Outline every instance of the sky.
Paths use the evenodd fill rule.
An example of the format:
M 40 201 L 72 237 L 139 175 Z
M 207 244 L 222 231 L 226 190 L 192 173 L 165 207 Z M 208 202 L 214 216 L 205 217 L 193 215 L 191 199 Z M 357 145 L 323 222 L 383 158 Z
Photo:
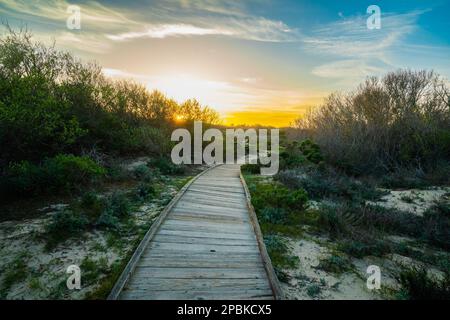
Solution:
M 0 0 L 0 18 L 14 27 L 26 25 L 38 40 L 48 43 L 55 42 L 57 47 L 72 52 L 84 60 L 98 62 L 106 75 L 116 78 L 130 78 L 143 84 L 150 90 L 157 89 L 180 102 L 193 97 L 218 111 L 227 125 L 254 124 L 286 126 L 313 108 L 319 106 L 325 97 L 332 92 L 352 90 L 368 76 L 379 76 L 399 68 L 422 69 L 433 69 L 447 79 L 450 79 L 450 0 L 334 0 L 330 1 L 276 0 L 223 1 L 205 0 L 126 1 L 122 0 L 97 1 L 35 0 Z M 369 29 L 366 24 L 372 13 L 366 13 L 369 5 L 377 5 L 381 12 L 379 29 Z M 66 22 L 72 14 L 68 9 L 73 4 L 81 9 L 80 30 L 69 29 Z

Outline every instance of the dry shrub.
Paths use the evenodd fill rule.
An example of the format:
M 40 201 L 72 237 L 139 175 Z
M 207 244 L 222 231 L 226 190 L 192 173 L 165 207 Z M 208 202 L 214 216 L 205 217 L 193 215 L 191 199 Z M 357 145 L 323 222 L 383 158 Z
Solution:
M 309 133 L 320 146 L 329 162 L 354 174 L 388 172 L 404 167 L 429 169 L 435 166 L 436 160 L 441 159 L 448 161 L 450 157 L 450 91 L 443 78 L 433 72 L 400 70 L 388 74 L 380 79 L 375 77 L 369 78 L 353 92 L 345 95 L 337 93 L 330 95 L 322 106 L 316 109 L 303 119 L 298 119 L 295 126 Z

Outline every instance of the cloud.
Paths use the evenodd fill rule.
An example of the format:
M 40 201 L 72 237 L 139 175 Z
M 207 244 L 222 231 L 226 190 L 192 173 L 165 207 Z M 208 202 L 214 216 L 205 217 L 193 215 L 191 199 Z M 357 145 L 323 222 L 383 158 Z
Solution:
M 84 33 L 101 34 L 105 37 L 104 41 L 121 41 L 144 38 L 156 38 L 161 39 L 169 37 L 217 35 L 249 40 L 273 42 L 299 41 L 298 31 L 291 28 L 282 22 L 248 14 L 239 3 L 222 3 L 202 0 L 204 1 L 182 1 L 156 2 L 150 5 L 144 14 L 139 9 L 134 10 L 103 5 L 95 1 L 85 2 L 78 5 L 81 9 L 82 29 Z M 65 27 L 65 22 L 69 15 L 66 11 L 70 4 L 65 0 L 32 1 L 18 0 L 3 0 L 0 4 L 0 12 L 9 17 L 14 17 L 29 22 Z
M 208 35 L 225 36 L 248 40 L 268 42 L 288 42 L 297 41 L 300 39 L 298 31 L 290 28 L 287 25 L 280 21 L 269 20 L 265 18 L 248 16 L 244 18 L 225 16 L 213 18 L 197 17 L 193 19 L 186 17 L 182 19 L 186 23 L 177 23 L 173 24 L 169 23 L 154 24 L 134 31 L 116 34 L 108 34 L 107 38 L 114 41 L 120 41 L 144 38 L 155 38 L 160 39 L 169 37 L 190 36 L 204 36 Z M 171 21 L 174 17 L 168 17 L 167 21 Z
M 170 25 L 169 23 L 164 25 L 160 25 L 149 27 L 146 31 L 140 32 L 132 32 L 124 33 L 116 35 L 107 35 L 107 38 L 116 41 L 121 41 L 139 38 L 156 38 L 160 39 L 173 36 L 213 35 L 232 35 L 231 31 L 216 29 L 204 28 L 193 26 L 194 25 L 178 24 Z
M 333 58 L 337 60 L 313 68 L 312 73 L 317 76 L 329 78 L 345 78 L 357 81 L 368 75 L 380 73 L 389 68 L 394 67 L 389 58 L 389 54 L 395 47 L 400 47 L 406 36 L 412 34 L 417 28 L 417 21 L 420 15 L 429 10 L 422 10 L 402 14 L 382 13 L 381 22 L 381 29 L 369 30 L 366 25 L 366 16 L 357 16 L 341 19 L 314 30 L 310 36 L 304 38 L 303 43 L 307 51 L 324 56 L 329 60 Z

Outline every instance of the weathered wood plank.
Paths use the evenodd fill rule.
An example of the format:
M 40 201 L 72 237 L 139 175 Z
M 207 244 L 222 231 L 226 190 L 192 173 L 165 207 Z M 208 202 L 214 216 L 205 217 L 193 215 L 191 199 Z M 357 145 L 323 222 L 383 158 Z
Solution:
M 219 233 L 203 232 L 195 230 L 195 231 L 172 230 L 165 228 L 159 231 L 158 235 L 175 235 L 185 237 L 211 238 L 224 239 L 247 240 L 251 240 L 256 238 L 253 234 L 243 233 L 245 234 L 227 233 L 222 233 L 224 232 Z
M 137 266 L 135 270 L 135 277 L 137 278 L 141 277 L 148 278 L 146 277 L 172 279 L 181 279 L 185 278 L 192 279 L 264 279 L 267 277 L 264 268 L 260 267 L 248 268 L 248 269 L 210 268 L 192 268 L 150 267 L 141 267 Z
M 187 299 L 192 300 L 219 299 L 229 300 L 248 299 L 256 299 L 258 300 L 273 299 L 272 293 L 270 289 L 262 290 L 258 289 L 254 290 L 250 289 L 244 290 L 220 291 L 214 290 L 216 291 L 193 291 L 186 289 L 188 290 L 172 291 L 144 291 L 140 290 L 124 291 L 123 298 L 125 299 L 140 300 L 183 300 Z
M 270 288 L 266 280 L 264 279 L 168 279 L 160 278 L 156 279 L 152 278 L 146 278 L 139 281 L 132 279 L 125 289 L 130 290 L 136 289 L 139 290 L 173 291 L 184 290 L 211 290 L 216 288 L 225 289 L 233 289 L 242 288 L 246 289 L 250 288 L 255 289 L 266 289 Z
M 179 236 L 169 235 L 158 234 L 154 239 L 154 241 L 161 242 L 185 243 L 200 244 L 208 244 L 231 245 L 254 245 L 255 243 L 254 239 L 249 238 L 245 240 L 241 239 L 231 239 L 204 237 L 183 237 Z

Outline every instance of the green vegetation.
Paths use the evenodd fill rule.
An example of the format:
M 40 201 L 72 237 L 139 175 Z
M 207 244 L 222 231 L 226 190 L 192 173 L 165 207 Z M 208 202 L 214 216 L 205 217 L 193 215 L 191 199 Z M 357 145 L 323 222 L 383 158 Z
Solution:
M 321 260 L 318 266 L 319 269 L 326 271 L 331 273 L 340 274 L 344 272 L 349 271 L 352 269 L 352 265 L 349 259 L 339 255 L 333 254 L 333 255 Z
M 150 155 L 154 157 L 154 165 L 164 174 L 181 174 L 184 168 L 171 165 L 167 158 L 171 149 L 170 134 L 177 124 L 174 120 L 177 116 L 183 117 L 185 126 L 190 126 L 193 120 L 200 120 L 206 123 L 218 122 L 218 115 L 210 108 L 201 106 L 195 99 L 179 104 L 158 92 L 148 92 L 142 85 L 129 81 L 114 81 L 104 76 L 101 67 L 93 63 L 83 63 L 70 54 L 34 41 L 27 30 L 14 31 L 7 27 L 10 31 L 0 38 L 0 145 L 0 194 L 2 201 L 39 195 L 43 192 L 54 194 L 74 190 L 101 178 L 114 177 L 115 171 L 107 172 L 103 168 L 117 156 Z
M 267 237 L 280 236 L 285 241 L 303 236 L 326 238 L 331 255 L 320 261 L 318 268 L 337 275 L 353 270 L 352 259 L 360 259 L 370 256 L 385 257 L 389 253 L 410 257 L 425 266 L 432 266 L 444 272 L 445 278 L 435 278 L 420 270 L 404 270 L 399 272 L 398 281 L 402 288 L 397 296 L 410 299 L 432 299 L 438 297 L 448 297 L 449 284 L 450 228 L 450 201 L 444 197 L 438 201 L 421 216 L 374 204 L 390 191 L 380 188 L 424 188 L 435 185 L 450 185 L 450 107 L 448 100 L 450 93 L 443 79 L 431 72 L 398 71 L 389 74 L 380 80 L 373 78 L 369 79 L 354 92 L 348 95 L 331 94 L 323 106 L 297 122 L 298 131 L 281 137 L 280 172 L 272 179 L 258 177 L 259 165 L 247 165 L 243 167 L 263 234 Z M 274 265 L 280 269 L 294 266 L 288 263 L 290 255 L 288 248 L 266 240 Z M 406 204 L 417 204 L 425 201 L 419 197 L 409 196 L 399 199 Z M 307 288 L 307 294 L 314 298 L 320 295 L 320 286 L 314 284 Z M 286 278 L 281 269 L 277 273 L 282 279 Z M 406 237 L 407 241 L 397 240 Z
M 30 257 L 29 253 L 25 252 L 21 252 L 21 253 L 5 266 L 4 270 L 2 270 L 3 275 L 3 279 L 0 288 L 0 298 L 2 299 L 6 298 L 7 293 L 12 286 L 26 279 L 29 273 L 29 268 L 28 270 L 27 262 Z
M 106 170 L 87 157 L 79 157 L 71 155 L 58 155 L 53 158 L 46 158 L 41 164 L 37 165 L 27 161 L 23 161 L 19 163 L 10 163 L 4 172 L 4 175 L 0 177 L 0 189 L 3 195 L 21 196 L 26 197 L 30 195 L 36 195 L 55 192 L 60 192 L 63 190 L 69 191 L 81 186 L 89 184 L 106 175 Z
M 322 290 L 320 286 L 317 284 L 312 284 L 307 287 L 307 294 L 312 298 L 317 298 L 320 294 Z
M 399 298 L 415 300 L 450 300 L 450 272 L 446 273 L 443 279 L 437 279 L 436 277 L 429 274 L 425 268 L 410 268 L 402 271 L 398 278 L 399 284 L 401 282 L 402 288 L 398 295 Z
M 274 235 L 269 235 L 264 237 L 264 241 L 275 268 L 295 268 L 298 264 L 298 257 L 289 255 L 289 251 L 286 242 L 282 237 Z

